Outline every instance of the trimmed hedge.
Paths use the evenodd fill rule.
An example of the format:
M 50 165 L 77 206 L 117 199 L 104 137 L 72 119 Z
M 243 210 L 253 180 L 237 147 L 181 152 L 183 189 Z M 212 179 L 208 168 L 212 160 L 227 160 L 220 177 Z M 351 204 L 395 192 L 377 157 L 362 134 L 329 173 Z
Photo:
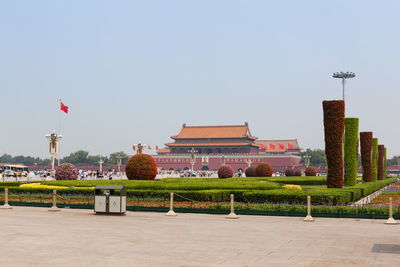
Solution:
M 331 101 L 323 101 L 324 123 L 325 147 L 326 159 L 328 168 L 327 179 L 327 188 L 342 188 L 343 184 L 343 144 L 344 122 L 344 118 L 345 104 L 343 100 L 335 100 Z
M 389 178 L 387 179 L 370 183 L 366 183 L 359 185 L 357 185 L 350 188 L 354 189 L 360 189 L 361 191 L 362 197 L 365 197 L 382 188 L 396 181 L 398 179 L 396 178 Z
M 344 156 L 345 171 L 344 182 L 345 186 L 352 186 L 357 184 L 357 180 L 358 158 L 358 138 L 359 118 L 345 118 L 345 133 Z
M 360 132 L 361 157 L 362 164 L 363 170 L 363 181 L 366 182 L 371 182 L 372 180 L 372 147 L 373 133 L 371 132 Z
M 124 185 L 127 189 L 162 190 L 197 190 L 220 189 L 232 189 L 255 190 L 268 190 L 281 188 L 281 184 L 267 181 L 268 178 L 251 178 L 244 177 L 240 178 L 228 178 L 224 179 L 214 178 L 174 178 L 158 179 L 153 181 L 137 180 L 113 180 L 85 181 L 79 180 L 74 183 L 67 181 L 53 181 L 41 182 L 42 184 L 51 185 L 83 187 L 93 187 L 99 184 L 105 184 Z
M 378 148 L 378 138 L 373 138 L 372 147 L 372 180 L 373 182 L 377 181 L 377 166 Z
M 383 180 L 384 178 L 384 170 L 383 172 L 384 166 L 384 152 L 385 150 L 384 145 L 378 145 L 378 156 L 377 163 L 378 167 L 377 176 L 377 180 Z
M 302 177 L 294 176 L 292 177 L 275 177 L 267 178 L 267 180 L 271 182 L 275 182 L 285 184 L 305 185 L 326 185 L 326 177 L 318 177 L 314 176 L 308 177 L 306 176 Z
M 230 193 L 235 194 L 235 200 L 239 202 L 256 203 L 263 203 L 267 202 L 276 203 L 306 203 L 307 194 L 311 196 L 312 203 L 317 204 L 333 204 L 350 203 L 368 195 L 397 180 L 397 178 L 390 178 L 381 181 L 337 189 L 318 188 L 302 190 L 286 190 L 282 189 L 264 190 L 228 189 L 192 190 L 173 190 L 176 194 L 176 201 L 183 200 L 181 196 L 197 201 L 205 201 L 228 202 Z M 171 189 L 152 190 L 153 189 L 127 189 L 127 196 L 130 198 L 144 199 L 149 198 L 159 198 L 164 200 L 168 200 Z M 61 196 L 93 196 L 94 189 L 84 189 L 76 188 L 74 189 L 58 189 L 57 194 Z M 27 188 L 15 187 L 9 187 L 10 194 L 16 193 L 33 194 L 46 194 L 51 195 L 52 189 Z

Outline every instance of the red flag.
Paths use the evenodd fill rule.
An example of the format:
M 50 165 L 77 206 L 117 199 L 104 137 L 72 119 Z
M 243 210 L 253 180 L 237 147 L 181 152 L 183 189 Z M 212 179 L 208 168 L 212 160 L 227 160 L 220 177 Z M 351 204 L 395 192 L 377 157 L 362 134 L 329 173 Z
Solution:
M 275 145 L 271 144 L 269 144 L 269 148 L 271 149 L 275 149 Z
M 133 146 L 133 150 L 136 151 L 136 148 L 134 144 Z
M 60 109 L 66 113 L 68 114 L 68 106 L 64 105 L 60 100 Z
M 152 147 L 148 146 L 148 149 L 151 150 L 151 148 Z
M 262 149 L 266 149 L 267 148 L 266 145 L 260 144 L 259 148 Z
M 288 149 L 293 149 L 295 147 L 291 144 L 288 144 Z
M 284 149 L 285 148 L 283 144 L 278 144 L 278 145 L 280 149 Z
M 156 150 L 158 150 L 158 146 L 156 144 Z

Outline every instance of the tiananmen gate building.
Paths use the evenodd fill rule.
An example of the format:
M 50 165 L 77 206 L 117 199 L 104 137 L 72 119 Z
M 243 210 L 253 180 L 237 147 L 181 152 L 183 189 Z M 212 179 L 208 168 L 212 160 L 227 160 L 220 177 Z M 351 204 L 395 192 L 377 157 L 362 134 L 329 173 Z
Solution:
M 262 162 L 267 162 L 271 164 L 275 172 L 279 172 L 288 168 L 293 168 L 301 166 L 300 162 L 301 158 L 299 155 L 300 149 L 297 139 L 289 140 L 260 140 L 251 134 L 247 121 L 244 125 L 199 126 L 188 126 L 184 123 L 181 130 L 178 134 L 170 137 L 175 141 L 165 144 L 166 148 L 157 150 L 157 155 L 153 155 L 159 169 L 168 170 L 177 170 L 192 169 L 192 163 L 190 150 L 194 149 L 196 152 L 196 158 L 193 166 L 194 170 L 215 170 L 224 165 L 230 165 L 234 171 L 240 170 L 244 170 L 249 166 L 255 167 Z

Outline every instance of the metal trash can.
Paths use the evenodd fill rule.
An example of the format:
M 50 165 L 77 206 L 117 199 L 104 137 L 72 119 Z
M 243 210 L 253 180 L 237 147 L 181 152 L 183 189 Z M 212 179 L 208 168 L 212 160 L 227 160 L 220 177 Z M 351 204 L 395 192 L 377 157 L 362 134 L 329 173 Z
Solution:
M 126 187 L 121 185 L 97 185 L 95 188 L 95 201 L 94 210 L 96 214 L 126 214 Z M 119 190 L 119 194 L 117 194 L 116 190 Z

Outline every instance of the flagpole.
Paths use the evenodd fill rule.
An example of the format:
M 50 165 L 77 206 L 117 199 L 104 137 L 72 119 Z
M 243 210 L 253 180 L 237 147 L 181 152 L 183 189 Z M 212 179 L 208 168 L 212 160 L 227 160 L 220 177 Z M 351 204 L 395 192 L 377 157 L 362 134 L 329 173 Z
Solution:
M 59 113 L 58 117 L 59 123 L 58 127 L 59 126 L 58 132 L 61 132 L 61 112 L 60 111 L 62 110 L 58 110 L 58 115 Z M 59 102 L 59 109 L 61 107 L 62 99 L 61 101 L 61 97 L 59 100 L 60 104 Z

